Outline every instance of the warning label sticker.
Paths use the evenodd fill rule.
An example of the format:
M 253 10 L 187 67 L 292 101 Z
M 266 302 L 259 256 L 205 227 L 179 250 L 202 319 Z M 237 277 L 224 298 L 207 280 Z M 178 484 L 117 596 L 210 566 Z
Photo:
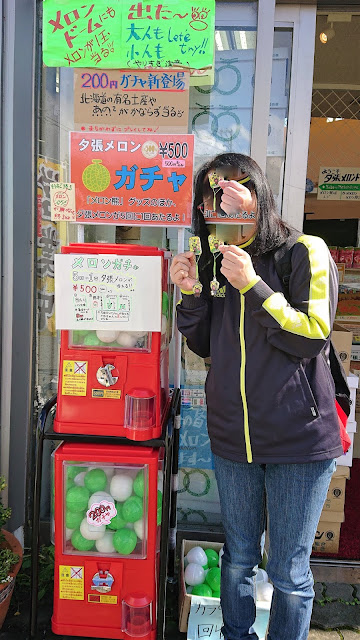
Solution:
M 76 567 L 63 565 L 59 565 L 59 599 L 80 600 L 84 600 L 84 567 Z
M 83 361 L 74 361 L 64 360 L 63 364 L 62 387 L 62 395 L 75 396 L 86 396 L 87 382 L 87 367 L 88 363 Z
M 117 596 L 101 594 L 88 594 L 88 602 L 90 603 L 107 604 L 115 604 L 115 606 L 118 602 L 118 598 Z
M 92 397 L 95 398 L 121 399 L 121 391 L 120 389 L 116 390 L 104 389 L 92 389 Z

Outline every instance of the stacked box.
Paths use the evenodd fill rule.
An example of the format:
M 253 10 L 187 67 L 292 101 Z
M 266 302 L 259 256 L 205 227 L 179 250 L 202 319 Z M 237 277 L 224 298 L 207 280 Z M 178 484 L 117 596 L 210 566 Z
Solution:
M 350 370 L 350 366 L 352 343 L 352 339 L 353 335 L 351 329 L 348 329 L 344 324 L 334 323 L 333 327 L 332 336 L 332 341 L 338 353 L 346 374 L 349 375 Z
M 350 476 L 350 468 L 347 466 L 338 466 L 334 473 L 329 487 L 327 496 L 319 522 L 313 546 L 313 551 L 321 553 L 337 553 L 339 548 L 340 535 L 341 525 L 344 520 L 344 509 L 345 499 L 346 481 Z

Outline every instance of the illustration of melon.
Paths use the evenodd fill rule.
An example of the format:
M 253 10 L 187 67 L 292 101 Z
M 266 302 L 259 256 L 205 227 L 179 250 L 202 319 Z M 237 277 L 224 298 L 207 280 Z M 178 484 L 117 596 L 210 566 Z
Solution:
M 110 183 L 111 178 L 109 170 L 104 166 L 102 164 L 102 159 L 93 159 L 91 164 L 86 167 L 83 172 L 82 176 L 82 180 L 84 185 L 89 191 L 98 193 L 103 191 L 107 189 Z

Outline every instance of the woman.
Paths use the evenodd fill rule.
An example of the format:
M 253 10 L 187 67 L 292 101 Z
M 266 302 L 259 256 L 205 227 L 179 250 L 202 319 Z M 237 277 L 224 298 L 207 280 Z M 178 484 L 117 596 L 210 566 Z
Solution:
M 189 251 L 174 257 L 170 271 L 172 282 L 182 290 L 182 300 L 177 307 L 178 328 L 186 338 L 189 348 L 202 357 L 211 356 L 211 366 L 206 383 L 208 425 L 226 539 L 222 567 L 221 600 L 224 622 L 223 633 L 226 640 L 257 639 L 252 629 L 255 618 L 255 575 L 262 556 L 261 542 L 265 526 L 265 511 L 268 519 L 269 553 L 267 570 L 274 587 L 267 639 L 272 640 L 305 640 L 308 636 L 314 592 L 309 560 L 318 522 L 335 464 L 334 459 L 343 453 L 334 401 L 334 386 L 327 362 L 330 333 L 337 303 L 337 272 L 324 242 L 319 238 L 297 234 L 278 217 L 270 187 L 258 165 L 249 157 L 232 153 L 219 155 L 200 170 L 195 184 L 194 231 L 201 238 L 202 253 L 197 266 L 195 253 Z M 245 211 L 250 222 L 244 226 L 223 224 L 216 227 L 216 236 L 229 244 L 220 245 L 218 261 L 209 248 L 208 235 L 215 231 L 205 223 L 214 207 L 219 215 L 235 217 Z M 274 258 L 275 251 L 294 243 L 291 255 L 291 274 L 287 288 L 279 277 Z

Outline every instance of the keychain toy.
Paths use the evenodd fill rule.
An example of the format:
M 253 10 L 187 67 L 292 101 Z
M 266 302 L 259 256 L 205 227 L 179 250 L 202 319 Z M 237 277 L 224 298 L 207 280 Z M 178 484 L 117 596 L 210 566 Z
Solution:
M 210 186 L 213 191 L 213 210 L 216 211 L 216 197 L 217 193 L 221 190 L 221 188 L 218 183 L 223 178 L 216 173 L 217 172 L 211 172 L 208 177 Z
M 189 237 L 189 249 L 193 252 L 195 256 L 196 270 L 196 281 L 192 289 L 193 293 L 195 297 L 199 297 L 201 293 L 203 287 L 199 280 L 198 268 L 198 264 L 202 251 L 201 242 L 200 237 L 196 236 Z
M 220 254 L 219 247 L 224 243 L 213 235 L 209 235 L 208 238 L 209 246 L 210 250 L 213 255 L 213 278 L 210 283 L 210 287 L 211 295 L 215 296 L 218 290 L 220 285 L 216 277 L 216 261 Z

